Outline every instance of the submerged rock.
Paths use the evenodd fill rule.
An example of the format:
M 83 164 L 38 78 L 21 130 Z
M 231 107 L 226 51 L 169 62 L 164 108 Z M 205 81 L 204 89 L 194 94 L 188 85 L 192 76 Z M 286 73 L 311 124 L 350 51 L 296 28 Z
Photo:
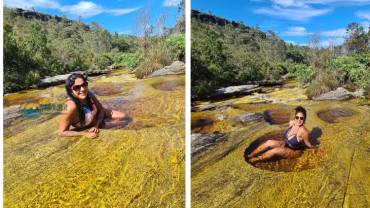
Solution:
M 184 63 L 180 61 L 175 61 L 169 66 L 167 66 L 161 69 L 154 72 L 154 73 L 147 77 L 148 78 L 157 77 L 155 76 L 172 75 L 176 75 L 185 74 L 185 70 L 186 68 L 185 63 Z
M 317 98 L 313 100 L 315 101 L 328 100 L 346 100 L 351 98 L 349 97 L 357 97 L 365 95 L 363 91 L 349 92 L 344 88 L 342 87 L 340 87 L 333 91 L 321 95 Z
M 214 146 L 225 139 L 225 133 L 221 133 L 205 134 L 201 134 L 195 133 L 191 135 L 191 154 L 192 156 L 206 150 L 211 147 Z
M 263 114 L 259 113 L 247 113 L 240 116 L 240 121 L 244 123 L 254 122 L 258 122 L 263 120 L 264 119 Z
M 240 95 L 249 95 L 255 92 L 260 92 L 262 88 L 258 88 L 258 85 L 241 85 L 239 86 L 232 86 L 215 90 L 212 92 L 211 97 L 214 98 L 230 97 Z

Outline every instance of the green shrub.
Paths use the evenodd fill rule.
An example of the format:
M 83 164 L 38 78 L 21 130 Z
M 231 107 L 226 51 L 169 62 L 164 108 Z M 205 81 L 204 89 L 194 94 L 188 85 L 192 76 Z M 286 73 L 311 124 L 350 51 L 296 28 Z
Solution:
M 177 35 L 173 35 L 169 37 L 171 38 L 166 39 L 166 44 L 170 49 L 172 53 L 172 58 L 175 60 L 185 61 L 185 52 L 186 54 L 185 45 L 185 35 L 183 34 L 179 34 Z

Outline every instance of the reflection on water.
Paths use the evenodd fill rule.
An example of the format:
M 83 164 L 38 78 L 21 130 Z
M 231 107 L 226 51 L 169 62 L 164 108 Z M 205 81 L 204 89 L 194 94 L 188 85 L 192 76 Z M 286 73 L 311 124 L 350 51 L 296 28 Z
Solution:
M 101 89 L 102 95 L 95 94 L 99 101 L 106 107 L 127 113 L 128 118 L 120 120 L 106 119 L 106 125 L 100 129 L 99 137 L 93 140 L 82 137 L 62 137 L 58 136 L 59 116 L 51 115 L 43 115 L 34 120 L 18 118 L 8 125 L 4 126 L 4 161 L 3 165 L 4 173 L 4 207 L 181 207 L 185 207 L 185 87 L 177 87 L 172 92 L 153 90 L 152 85 L 165 81 L 173 81 L 180 82 L 185 79 L 185 75 L 167 76 L 145 80 L 138 80 L 132 76 L 116 72 L 115 76 L 102 77 L 89 85 L 90 88 Z M 62 104 L 65 98 L 65 89 L 54 87 L 35 93 L 42 98 L 39 102 Z M 114 83 L 110 86 L 123 86 L 118 93 L 119 97 L 106 93 L 110 89 L 98 86 Z M 28 100 L 28 92 L 22 96 L 14 97 L 8 96 L 9 100 Z M 121 96 L 127 94 L 131 96 Z

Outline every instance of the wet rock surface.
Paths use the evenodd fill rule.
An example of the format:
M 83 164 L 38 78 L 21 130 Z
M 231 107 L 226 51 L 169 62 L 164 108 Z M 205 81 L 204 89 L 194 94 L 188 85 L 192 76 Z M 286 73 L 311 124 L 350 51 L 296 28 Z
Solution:
M 199 118 L 195 117 L 192 117 L 191 120 L 191 133 L 210 133 L 214 132 L 212 130 L 214 126 L 214 121 L 215 123 L 216 119 L 215 117 L 203 117 Z
M 277 107 L 279 108 L 274 108 L 268 109 L 264 112 L 264 116 L 265 120 L 271 124 L 281 124 L 288 123 L 291 117 L 293 117 L 295 111 L 293 109 L 285 108 L 281 108 Z
M 242 123 L 258 122 L 263 120 L 264 119 L 263 114 L 259 113 L 246 113 L 248 114 L 244 114 L 239 118 Z
M 275 92 L 273 87 L 263 87 L 263 91 L 272 89 L 271 94 L 234 97 L 225 100 L 194 101 L 192 106 L 210 103 L 220 106 L 225 102 L 233 102 L 232 107 L 214 111 L 192 112 L 192 118 L 195 117 L 208 119 L 220 114 L 224 119 L 215 121 L 210 132 L 218 131 L 226 134 L 227 138 L 218 144 L 192 157 L 191 166 L 192 173 L 191 183 L 192 207 L 198 208 L 209 207 L 369 207 L 370 180 L 365 180 L 364 175 L 370 175 L 370 107 L 369 102 L 366 98 L 363 102 L 368 104 L 361 105 L 353 100 L 343 101 L 332 100 L 316 102 L 308 99 L 303 89 L 297 88 L 289 89 L 284 86 L 297 86 L 297 82 L 291 80 Z M 288 123 L 277 125 L 271 125 L 266 122 L 258 122 L 245 125 L 237 121 L 242 114 L 251 112 L 262 113 L 273 108 L 287 108 L 286 122 L 294 118 L 294 108 L 300 105 L 307 109 L 307 119 L 304 125 L 308 129 L 311 144 L 321 149 L 326 150 L 327 154 L 317 153 L 309 148 L 303 150 L 302 155 L 295 159 L 284 159 L 276 158 L 270 161 L 258 162 L 252 165 L 247 162 L 244 156 L 247 149 L 254 145 L 259 146 L 263 141 L 255 142 L 259 139 L 275 139 L 284 141 L 282 135 L 288 127 Z M 337 123 L 330 125 L 319 118 L 317 113 L 332 108 L 346 108 L 356 111 L 355 115 L 340 118 L 344 123 Z M 264 103 L 259 102 L 265 97 L 281 101 L 273 103 L 269 101 Z
M 38 82 L 38 87 L 42 88 L 44 87 L 57 86 L 55 85 L 65 84 L 66 79 L 72 74 L 75 73 L 83 75 L 87 80 L 87 76 L 95 76 L 103 74 L 106 74 L 110 71 L 107 69 L 105 70 L 95 70 L 81 71 L 77 71 L 62 75 L 59 75 L 42 79 Z
M 38 82 L 38 87 L 42 88 L 43 87 L 47 87 L 59 85 L 61 84 L 65 84 L 65 82 L 67 79 L 71 74 L 67 74 L 63 75 L 59 75 L 43 79 Z M 80 74 L 84 74 L 82 71 Z M 87 76 L 85 75 L 86 77 L 84 78 L 87 78 Z
M 314 156 L 312 153 L 306 153 L 304 150 L 307 148 L 303 148 L 300 150 L 293 150 L 302 152 L 301 156 L 297 158 L 284 158 L 276 156 L 268 160 L 263 161 L 253 164 L 256 168 L 278 172 L 298 172 L 304 170 L 311 169 L 315 167 Z M 256 140 L 244 151 L 244 156 L 247 163 L 249 159 L 247 156 L 264 143 L 269 140 L 281 141 L 285 142 L 284 133 L 286 131 L 279 131 L 275 132 L 270 132 L 264 135 Z M 264 151 L 255 156 L 261 155 L 267 151 Z
M 122 92 L 122 87 L 126 85 L 123 84 L 113 83 L 105 83 L 107 84 L 102 84 L 91 88 L 90 90 L 95 94 L 101 96 L 105 96 L 114 95 L 119 93 Z
M 249 81 L 234 83 L 237 85 L 251 85 L 268 86 L 281 85 L 285 82 L 282 80 L 263 80 L 261 81 Z
M 348 118 L 356 114 L 356 111 L 346 108 L 332 108 L 330 109 L 322 110 L 317 113 L 317 116 L 322 120 L 328 123 L 338 123 L 345 122 L 349 119 Z
M 255 92 L 260 92 L 262 88 L 258 88 L 258 85 L 241 85 L 239 86 L 232 86 L 224 88 L 218 89 L 212 92 L 211 95 L 212 98 L 220 98 L 236 96 L 243 95 L 249 95 Z
M 182 80 L 176 80 L 172 81 L 167 81 L 159 83 L 153 84 L 152 86 L 156 89 L 158 89 L 164 91 L 174 91 L 176 87 L 183 86 L 185 86 L 185 82 Z
M 203 134 L 193 133 L 191 136 L 191 154 L 192 156 L 197 154 L 201 152 L 206 150 L 211 147 L 214 146 L 225 139 L 224 136 L 227 135 L 223 133 Z
M 151 78 L 159 76 L 168 75 L 176 75 L 185 74 L 185 71 L 186 67 L 185 63 L 184 63 L 180 61 L 175 61 L 169 66 L 163 67 L 165 68 L 156 71 L 146 78 Z
M 364 92 L 363 91 L 349 92 L 344 88 L 342 87 L 340 87 L 333 91 L 320 95 L 318 98 L 314 99 L 315 101 L 330 100 L 347 100 L 351 98 L 349 97 L 354 97 L 363 96 L 364 94 Z
M 99 128 L 99 136 L 93 140 L 85 137 L 62 137 L 58 135 L 60 116 L 42 115 L 38 118 L 34 119 L 15 118 L 9 125 L 4 125 L 3 144 L 4 207 L 145 207 L 149 205 L 157 207 L 170 207 L 174 205 L 180 207 L 185 207 L 185 127 L 185 87 L 177 87 L 172 91 L 154 90 L 151 85 L 166 81 L 185 80 L 185 76 L 181 75 L 160 77 L 142 80 L 126 73 L 119 76 L 108 76 L 97 79 L 88 87 L 96 87 L 100 85 L 117 84 L 124 85 L 118 95 L 96 95 L 97 99 L 106 107 L 126 113 L 127 118 L 121 119 L 106 119 L 103 128 Z M 15 95 L 5 96 L 4 101 L 13 102 L 36 97 L 41 104 L 62 104 L 66 95 L 63 88 L 53 87 L 35 92 L 29 91 Z M 16 117 L 17 107 L 6 109 L 5 121 Z M 70 126 L 70 130 L 87 132 L 87 129 L 75 129 Z
M 16 106 L 7 107 L 3 109 L 3 124 L 6 125 L 10 124 L 13 120 L 21 116 L 19 112 L 20 105 L 16 105 Z

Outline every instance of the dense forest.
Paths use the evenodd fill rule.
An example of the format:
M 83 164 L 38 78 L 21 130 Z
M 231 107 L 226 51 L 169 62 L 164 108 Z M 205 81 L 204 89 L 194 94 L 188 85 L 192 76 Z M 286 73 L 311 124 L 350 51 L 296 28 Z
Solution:
M 246 81 L 259 80 L 278 80 L 284 77 L 294 77 L 298 79 L 300 87 L 307 87 L 306 94 L 310 99 L 335 89 L 340 86 L 353 89 L 369 91 L 370 85 L 370 54 L 369 50 L 370 38 L 370 31 L 366 32 L 364 28 L 355 23 L 350 23 L 347 27 L 347 35 L 343 45 L 335 46 L 335 42 L 338 37 L 333 37 L 329 40 L 330 44 L 327 48 L 320 47 L 321 40 L 320 31 L 313 33 L 307 37 L 307 46 L 294 45 L 286 43 L 280 38 L 277 31 L 268 30 L 264 32 L 260 30 L 257 24 L 252 27 L 244 25 L 242 21 L 235 22 L 211 14 L 192 10 L 191 15 L 191 74 L 192 98 L 197 99 L 207 98 L 214 89 L 231 85 Z
M 176 60 L 185 60 L 185 4 L 183 0 L 178 7 L 176 16 L 177 24 L 172 28 L 166 28 L 165 16 L 170 12 L 162 14 L 159 20 L 151 21 L 150 16 L 150 4 L 137 12 L 133 21 L 133 35 L 119 35 L 116 31 L 113 35 L 100 24 L 94 21 L 88 24 L 83 23 L 81 16 L 74 20 L 67 19 L 65 15 L 55 16 L 34 11 L 4 7 L 3 18 L 3 52 L 4 74 L 3 78 L 4 92 L 13 91 L 17 89 L 23 89 L 36 88 L 38 80 L 45 77 L 68 73 L 74 71 L 80 71 L 92 69 L 105 69 L 109 67 L 121 67 L 136 74 L 138 78 L 143 78 Z M 145 25 L 139 24 L 141 19 L 146 19 Z

